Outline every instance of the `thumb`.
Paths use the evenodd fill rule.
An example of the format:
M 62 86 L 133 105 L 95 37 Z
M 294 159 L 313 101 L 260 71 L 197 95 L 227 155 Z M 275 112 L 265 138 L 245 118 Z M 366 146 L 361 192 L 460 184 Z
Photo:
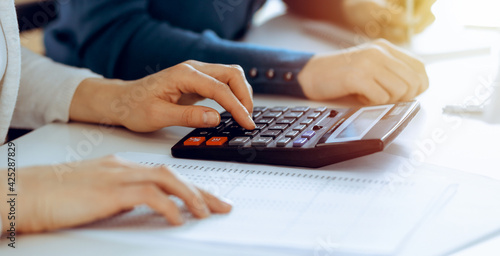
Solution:
M 191 105 L 187 106 L 173 104 L 169 104 L 165 107 L 168 111 L 165 118 L 165 122 L 164 126 L 183 126 L 197 128 L 213 127 L 217 126 L 220 122 L 220 117 L 219 113 L 215 110 L 211 108 L 202 106 L 195 106 Z

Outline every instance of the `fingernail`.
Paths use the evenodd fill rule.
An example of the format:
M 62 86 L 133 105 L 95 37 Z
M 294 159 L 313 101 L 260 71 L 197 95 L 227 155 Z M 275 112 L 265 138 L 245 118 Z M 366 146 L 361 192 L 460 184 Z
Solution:
M 253 118 L 251 114 L 250 114 L 247 116 L 249 120 L 249 122 L 255 129 L 255 124 Z
M 224 198 L 220 198 L 220 201 L 223 207 L 227 208 L 231 208 L 233 204 L 233 203 L 230 199 Z
M 210 126 L 215 126 L 219 124 L 220 123 L 219 116 L 219 115 L 213 112 L 209 111 L 205 112 L 204 111 L 203 117 L 203 121 L 205 125 Z

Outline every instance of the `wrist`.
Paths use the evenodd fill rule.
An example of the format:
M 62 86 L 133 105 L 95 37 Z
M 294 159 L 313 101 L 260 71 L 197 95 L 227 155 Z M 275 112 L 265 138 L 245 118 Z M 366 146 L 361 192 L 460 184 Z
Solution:
M 75 121 L 93 123 L 100 123 L 108 125 L 122 125 L 117 106 L 120 102 L 120 98 L 124 93 L 127 82 L 119 80 L 96 78 L 89 78 L 82 81 L 78 87 L 72 100 L 70 111 L 70 120 Z

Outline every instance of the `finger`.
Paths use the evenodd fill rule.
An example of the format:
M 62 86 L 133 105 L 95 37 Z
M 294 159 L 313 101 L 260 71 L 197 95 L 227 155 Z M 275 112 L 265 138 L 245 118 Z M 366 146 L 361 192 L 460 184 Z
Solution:
M 358 94 L 368 100 L 369 104 L 373 104 L 375 105 L 388 103 L 391 98 L 388 92 L 379 84 L 374 80 L 367 82 L 357 88 L 357 94 Z M 362 101 L 362 103 L 367 103 Z
M 166 218 L 168 222 L 174 225 L 180 225 L 184 223 L 182 215 L 177 205 L 162 190 L 152 183 L 145 184 L 136 184 L 123 187 L 115 192 L 122 208 L 125 209 L 142 204 L 147 204 L 151 208 Z
M 227 213 L 231 211 L 232 207 L 232 203 L 226 199 L 221 199 L 202 189 L 198 188 L 205 201 L 212 212 L 217 213 Z
M 390 71 L 386 69 L 381 69 L 377 74 L 375 78 L 378 84 L 379 84 L 388 92 L 391 97 L 390 102 L 397 102 L 406 95 L 410 86 L 402 79 L 394 74 Z
M 384 66 L 393 73 L 402 79 L 410 86 L 408 91 L 419 91 L 424 88 L 428 87 L 428 80 L 425 68 L 422 63 L 423 71 L 420 72 L 415 70 L 405 62 L 396 56 L 394 56 L 393 52 L 389 52 L 386 58 L 384 58 Z
M 376 45 L 380 46 L 387 51 L 397 59 L 398 59 L 404 62 L 408 65 L 413 69 L 421 73 L 425 73 L 425 67 L 422 61 L 417 58 L 410 53 L 403 50 L 388 42 L 389 41 L 379 39 L 374 41 Z
M 424 17 L 430 14 L 431 14 L 431 9 L 436 0 L 418 0 L 416 1 L 415 2 L 415 16 L 419 17 L 420 16 L 424 16 Z
M 252 131 L 255 127 L 255 124 L 248 111 L 233 93 L 229 86 L 208 75 L 197 70 L 191 66 L 186 64 L 182 64 L 177 66 L 180 68 L 180 75 L 184 78 L 180 84 L 179 83 L 180 89 L 183 93 L 196 93 L 204 97 L 212 99 L 219 103 L 224 108 L 231 113 L 234 119 L 243 127 Z
M 215 78 L 221 82 L 230 86 L 231 89 L 235 95 L 245 107 L 249 113 L 253 113 L 253 91 L 245 76 L 243 69 L 237 65 L 225 65 L 204 63 L 196 61 L 190 61 L 185 62 L 198 70 L 206 74 Z
M 136 170 L 138 169 L 130 170 L 124 177 L 124 183 L 154 183 L 164 191 L 169 194 L 177 196 L 183 201 L 190 212 L 197 218 L 204 218 L 210 216 L 210 211 L 206 203 L 198 190 L 192 185 L 186 182 L 173 171 L 163 165 L 162 167 L 146 168 L 142 170 Z
M 198 128 L 203 128 L 214 127 L 220 124 L 220 114 L 215 110 L 211 108 L 202 106 L 185 105 L 180 105 L 162 102 L 159 107 L 161 109 L 157 115 L 159 119 L 157 120 L 159 125 L 163 127 L 174 126 L 180 126 Z

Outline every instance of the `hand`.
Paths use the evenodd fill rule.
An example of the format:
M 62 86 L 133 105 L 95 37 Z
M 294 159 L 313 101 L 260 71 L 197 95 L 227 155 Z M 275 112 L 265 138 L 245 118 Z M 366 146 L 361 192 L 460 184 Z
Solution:
M 194 61 L 188 61 L 139 80 L 127 82 L 116 80 L 90 79 L 84 80 L 77 89 L 70 108 L 70 120 L 99 123 L 104 122 L 108 124 L 122 125 L 134 131 L 143 132 L 154 131 L 169 126 L 208 127 L 217 126 L 220 122 L 220 115 L 216 110 L 207 107 L 190 105 L 204 98 L 213 99 L 233 115 L 234 119 L 243 127 L 250 130 L 254 129 L 255 125 L 251 117 L 253 109 L 252 90 L 245 78 L 243 70 L 238 66 L 233 66 L 210 64 Z
M 357 30 L 372 38 L 384 38 L 397 43 L 405 42 L 409 37 L 408 32 L 420 33 L 435 20 L 435 16 L 431 13 L 431 8 L 436 0 L 414 0 L 414 11 L 412 19 L 408 19 L 405 4 L 405 0 L 343 0 L 343 13 L 350 28 Z
M 170 224 L 179 225 L 183 223 L 181 212 L 169 196 L 173 195 L 183 200 L 189 211 L 197 218 L 209 217 L 210 213 L 228 213 L 232 206 L 205 191 L 187 183 L 173 171 L 166 167 L 147 167 L 120 159 L 114 156 L 110 156 L 96 160 L 72 163 L 71 170 L 63 173 L 57 172 L 58 168 L 70 168 L 66 166 L 50 166 L 24 168 L 18 172 L 16 224 L 16 231 L 20 233 L 30 233 L 47 231 L 78 226 L 109 217 L 131 209 L 136 205 L 146 204 L 164 217 Z M 3 231 L 8 230 L 10 222 L 7 218 L 8 210 L 3 204 L 0 208 L 3 221 Z M 8 183 L 3 180 L 7 175 L 0 171 L 0 190 L 3 194 L 7 189 L 1 187 Z
M 365 104 L 382 104 L 393 102 L 410 100 L 427 89 L 429 84 L 424 65 L 421 61 L 404 52 L 383 39 L 379 39 L 373 43 L 351 48 L 346 51 L 333 54 L 314 56 L 299 74 L 298 79 L 306 96 L 313 100 L 328 100 L 354 94 Z

